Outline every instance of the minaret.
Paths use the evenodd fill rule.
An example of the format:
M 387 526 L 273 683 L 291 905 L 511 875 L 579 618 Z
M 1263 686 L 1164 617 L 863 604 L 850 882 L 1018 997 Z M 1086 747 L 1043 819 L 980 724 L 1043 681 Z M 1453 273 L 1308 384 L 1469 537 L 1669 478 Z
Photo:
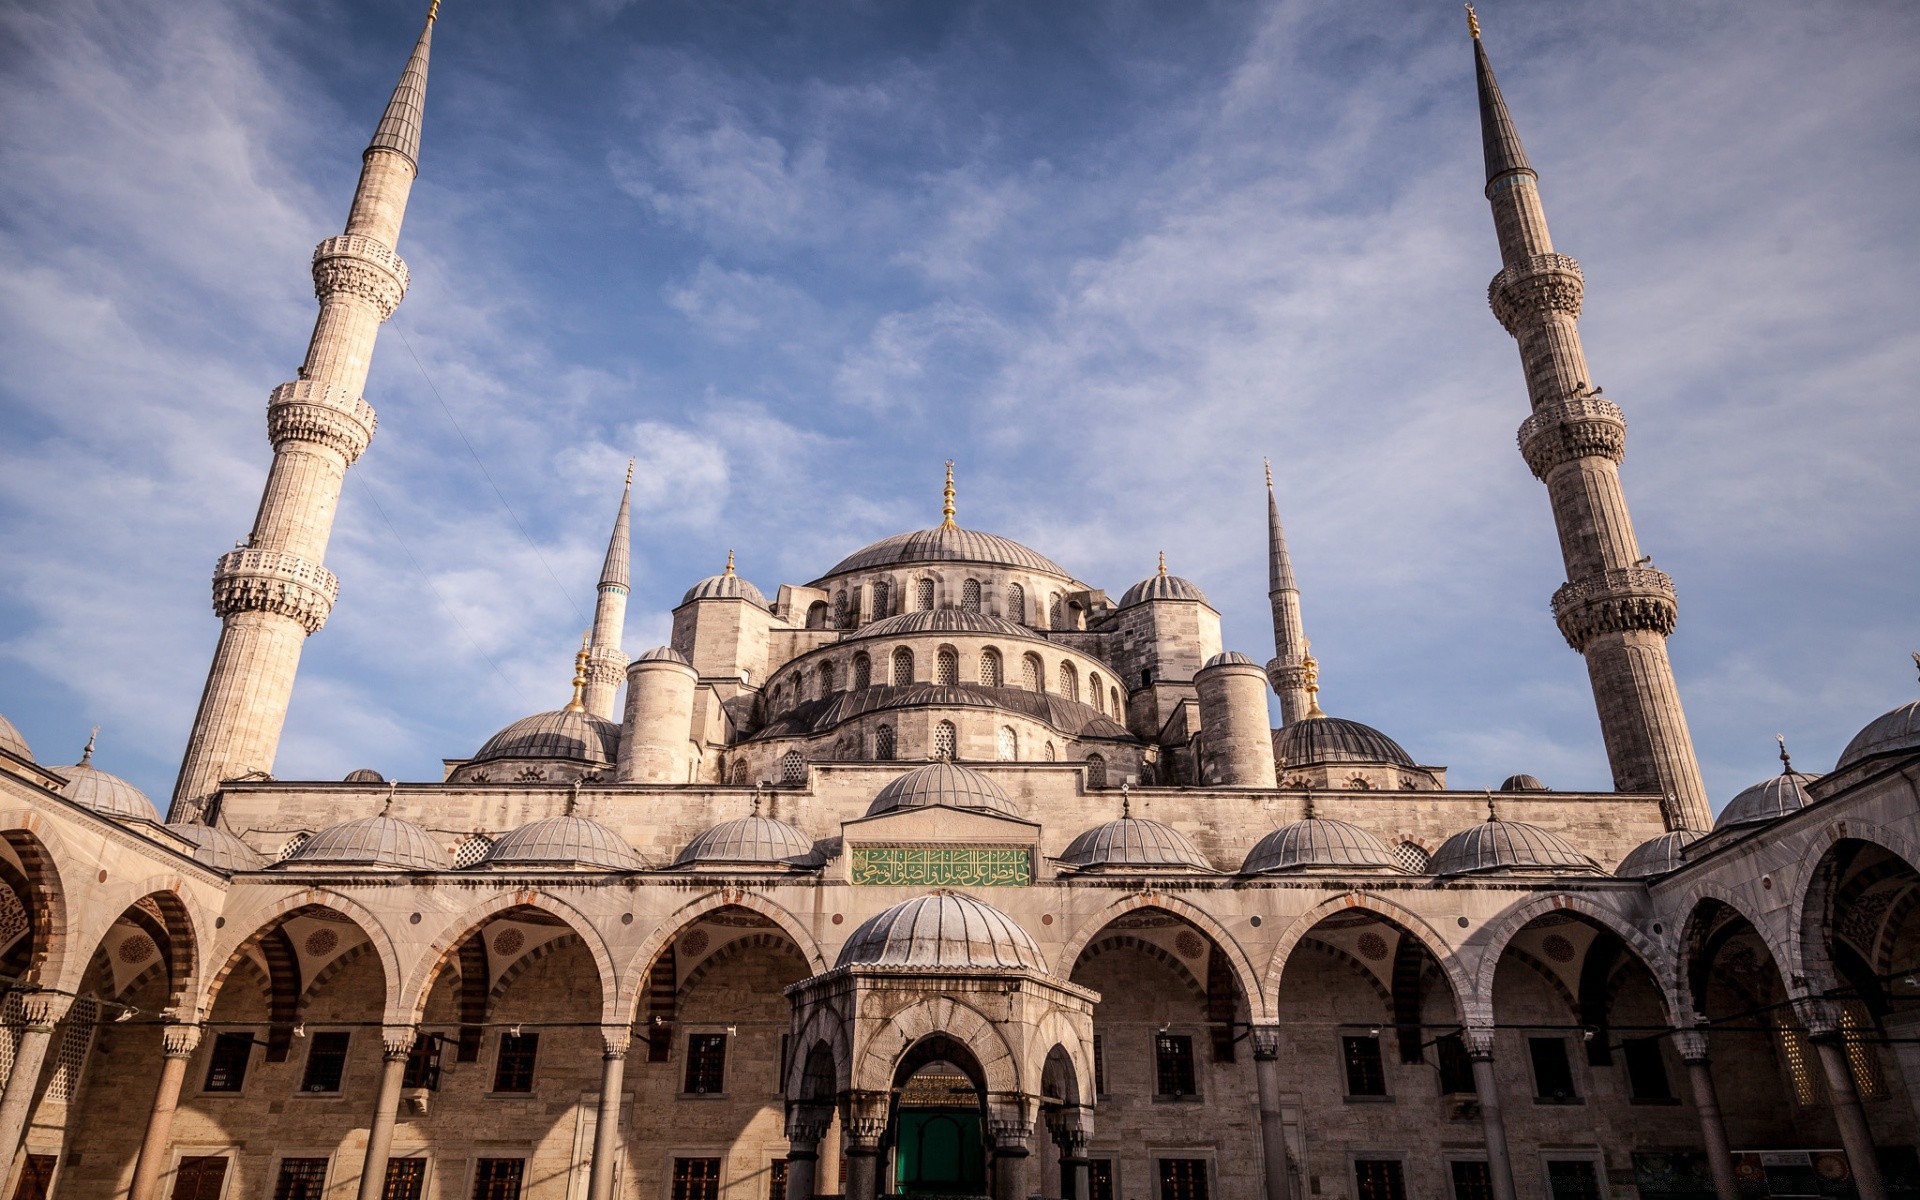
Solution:
M 1269 591 L 1276 655 L 1266 666 L 1267 678 L 1280 700 L 1282 726 L 1290 725 L 1308 715 L 1310 705 L 1307 680 L 1308 645 L 1302 622 L 1299 593 L 1277 506 L 1269 461 L 1266 465 L 1269 548 Z
M 415 176 L 431 40 L 438 5 L 436 0 L 368 148 L 344 233 L 319 243 L 311 267 L 320 310 L 297 379 L 274 388 L 269 400 L 266 425 L 275 452 L 251 534 L 217 562 L 211 592 L 223 626 L 174 792 L 171 820 L 199 820 L 205 799 L 225 780 L 271 772 L 304 640 L 323 625 L 337 596 L 337 579 L 322 564 L 346 470 L 366 448 L 375 430 L 375 412 L 362 396 L 378 329 L 408 289 L 408 270 L 394 250 Z
M 1488 287 L 1492 311 L 1518 343 L 1533 414 L 1519 428 L 1518 443 L 1529 468 L 1547 485 L 1569 580 L 1551 598 L 1558 626 L 1571 647 L 1585 655 L 1616 789 L 1662 793 L 1670 797 L 1667 818 L 1671 829 L 1710 829 L 1709 805 L 1668 658 L 1666 638 L 1674 629 L 1678 609 L 1671 580 L 1639 550 L 1617 472 L 1624 453 L 1625 422 L 1621 410 L 1592 386 L 1577 327 L 1585 281 L 1574 259 L 1554 252 L 1536 182 L 1494 75 L 1469 5 L 1487 176 L 1486 195 L 1491 204 L 1503 267 Z
M 615 722 L 622 718 L 615 706 L 615 695 L 626 676 L 628 658 L 621 649 L 625 614 L 630 583 L 630 498 L 633 464 L 630 459 L 623 493 L 603 564 L 588 655 L 585 706 L 590 713 Z

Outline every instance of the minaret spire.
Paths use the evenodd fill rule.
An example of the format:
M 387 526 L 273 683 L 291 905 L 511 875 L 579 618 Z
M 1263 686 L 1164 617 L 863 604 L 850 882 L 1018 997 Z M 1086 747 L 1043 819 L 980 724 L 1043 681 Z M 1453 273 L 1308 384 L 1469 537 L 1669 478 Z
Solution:
M 1585 284 L 1577 261 L 1554 251 L 1533 168 L 1529 164 L 1474 21 L 1471 27 L 1490 203 L 1503 265 L 1488 287 L 1492 311 L 1518 343 L 1532 412 L 1519 429 L 1519 447 L 1532 472 L 1548 487 L 1569 582 L 1552 597 L 1557 623 L 1570 646 L 1585 656 L 1616 789 L 1672 795 L 1668 821 L 1675 829 L 1710 829 L 1710 809 L 1669 660 L 1666 639 L 1676 625 L 1677 609 L 1672 582 L 1640 552 L 1618 475 L 1626 429 L 1623 412 L 1594 386 L 1577 327 Z
M 1277 505 L 1270 462 L 1265 459 L 1268 506 L 1269 594 L 1277 656 L 1266 665 L 1267 676 L 1280 701 L 1282 725 L 1289 725 L 1310 715 L 1313 704 L 1307 685 L 1308 646 L 1302 622 L 1299 593 Z
M 943 492 L 943 520 L 940 528 L 949 530 L 958 528 L 954 519 L 956 510 L 955 506 L 954 461 L 948 459 L 945 463 L 945 482 Z
M 609 720 L 621 719 L 614 702 L 629 661 L 622 649 L 625 611 L 630 587 L 630 500 L 633 464 L 630 459 L 623 492 L 605 556 L 599 582 L 595 616 L 588 649 L 587 680 L 584 701 L 588 712 Z
M 338 580 L 322 565 L 346 470 L 368 446 L 375 429 L 375 412 L 362 395 L 378 330 L 405 296 L 409 272 L 395 250 L 417 164 L 435 5 L 429 15 L 366 151 L 344 233 L 319 243 L 311 268 L 319 310 L 305 358 L 294 380 L 272 390 L 266 416 L 274 456 L 251 534 L 215 565 L 212 605 L 223 626 L 174 792 L 170 820 L 195 821 L 223 780 L 271 772 L 304 640 L 322 627 L 338 594 Z

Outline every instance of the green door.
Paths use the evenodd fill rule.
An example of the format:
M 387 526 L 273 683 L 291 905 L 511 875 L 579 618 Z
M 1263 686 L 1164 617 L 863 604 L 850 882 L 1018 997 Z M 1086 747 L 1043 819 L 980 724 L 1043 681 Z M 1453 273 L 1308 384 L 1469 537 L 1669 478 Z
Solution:
M 900 1109 L 897 1120 L 896 1163 L 898 1193 L 908 1196 L 982 1195 L 986 1188 L 984 1151 L 978 1110 L 967 1109 L 911 1109 Z

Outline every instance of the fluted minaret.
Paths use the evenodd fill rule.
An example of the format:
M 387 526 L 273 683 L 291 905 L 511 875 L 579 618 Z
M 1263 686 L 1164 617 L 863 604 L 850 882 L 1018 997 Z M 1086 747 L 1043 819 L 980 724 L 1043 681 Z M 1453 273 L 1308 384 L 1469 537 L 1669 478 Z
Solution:
M 304 640 L 323 625 L 337 596 L 337 580 L 322 564 L 346 470 L 368 446 L 375 429 L 375 412 L 362 395 L 379 326 L 395 309 L 407 290 L 408 271 L 394 250 L 415 176 L 436 1 L 368 147 L 344 233 L 319 243 L 311 267 L 320 310 L 297 379 L 272 390 L 266 418 L 274 456 L 251 535 L 216 563 L 212 605 L 222 621 L 221 634 L 175 788 L 171 820 L 195 820 L 221 781 L 271 772 Z
M 599 579 L 596 611 L 588 649 L 585 695 L 585 705 L 588 712 L 615 722 L 621 719 L 614 697 L 625 677 L 629 659 L 621 649 L 625 613 L 630 584 L 630 495 L 633 465 L 630 461 L 623 493 Z
M 1574 259 L 1554 252 L 1536 181 L 1500 91 L 1469 6 L 1490 202 L 1503 264 L 1488 288 L 1492 311 L 1518 343 L 1533 413 L 1519 426 L 1518 443 L 1531 471 L 1547 485 L 1569 580 L 1551 598 L 1558 625 L 1570 646 L 1585 655 L 1616 789 L 1666 793 L 1670 828 L 1709 829 L 1710 808 L 1668 658 L 1666 639 L 1675 626 L 1677 608 L 1671 580 L 1640 553 L 1617 472 L 1624 453 L 1625 422 L 1621 410 L 1592 386 L 1577 327 L 1585 281 Z
M 1266 470 L 1269 547 L 1269 590 L 1276 654 L 1266 667 L 1268 680 L 1279 698 L 1282 724 L 1289 725 L 1308 715 L 1310 706 L 1307 679 L 1308 644 L 1302 622 L 1299 591 L 1295 579 L 1275 496 L 1271 468 L 1269 463 Z

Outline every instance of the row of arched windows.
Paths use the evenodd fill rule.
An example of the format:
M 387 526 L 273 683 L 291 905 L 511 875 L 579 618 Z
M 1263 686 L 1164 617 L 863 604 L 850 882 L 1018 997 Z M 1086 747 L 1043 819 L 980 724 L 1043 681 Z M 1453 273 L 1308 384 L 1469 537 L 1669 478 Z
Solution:
M 782 710 L 809 699 L 824 699 L 832 695 L 840 681 L 835 662 L 825 660 L 808 673 L 797 673 L 774 687 L 769 700 Z M 1108 684 L 1097 671 L 1087 673 L 1085 700 L 1100 714 L 1123 720 L 1124 709 L 1117 686 Z M 885 680 L 895 686 L 908 686 L 916 680 L 916 658 L 913 650 L 902 645 L 888 654 Z M 1001 651 L 990 646 L 979 653 L 976 678 L 983 687 L 1007 687 L 1005 663 Z M 934 683 L 948 687 L 960 682 L 960 654 L 954 647 L 942 646 L 935 653 Z M 1044 662 L 1038 654 L 1029 652 L 1021 657 L 1020 687 L 1030 691 L 1046 691 L 1048 680 Z M 1060 662 L 1053 682 L 1058 694 L 1072 701 L 1082 701 L 1081 677 L 1073 662 Z M 855 654 L 851 660 L 849 686 L 857 691 L 874 684 L 873 659 L 864 651 Z
M 799 749 L 784 753 L 777 761 L 778 782 L 784 786 L 797 786 L 806 784 L 808 759 Z M 933 729 L 932 757 L 943 760 L 956 760 L 959 756 L 958 730 L 953 721 L 940 720 Z M 1005 762 L 1021 761 L 1019 732 L 1013 727 L 1002 725 L 995 733 L 995 760 Z M 897 757 L 897 735 L 893 724 L 880 724 L 875 729 L 873 739 L 873 760 L 894 761 Z M 1088 786 L 1104 788 L 1107 784 L 1107 761 L 1097 752 L 1086 757 Z M 741 758 L 733 763 L 732 782 L 741 785 L 749 781 L 749 764 Z M 473 847 L 473 862 L 479 861 L 491 843 L 477 837 L 462 847 L 463 853 Z M 1047 762 L 1058 762 L 1058 748 L 1052 739 L 1043 739 L 1040 758 Z M 295 849 L 304 838 L 298 838 L 290 846 Z
M 851 629 L 860 625 L 859 588 L 837 590 L 831 601 L 831 623 L 834 628 Z M 1028 624 L 1028 606 L 1025 588 L 1021 583 L 1008 583 L 1004 593 L 1004 616 L 1019 624 Z M 893 615 L 893 586 L 888 580 L 877 580 L 871 584 L 872 608 L 871 619 L 876 620 Z M 936 606 L 938 587 L 934 577 L 922 577 L 912 581 L 912 604 L 918 611 L 932 611 Z M 1046 600 L 1046 628 L 1057 630 L 1071 628 L 1064 599 L 1060 593 L 1051 593 Z M 984 585 L 977 578 L 967 578 L 961 583 L 960 608 L 972 612 L 983 612 Z M 825 625 L 829 609 L 823 604 L 816 604 L 810 611 L 809 628 Z

